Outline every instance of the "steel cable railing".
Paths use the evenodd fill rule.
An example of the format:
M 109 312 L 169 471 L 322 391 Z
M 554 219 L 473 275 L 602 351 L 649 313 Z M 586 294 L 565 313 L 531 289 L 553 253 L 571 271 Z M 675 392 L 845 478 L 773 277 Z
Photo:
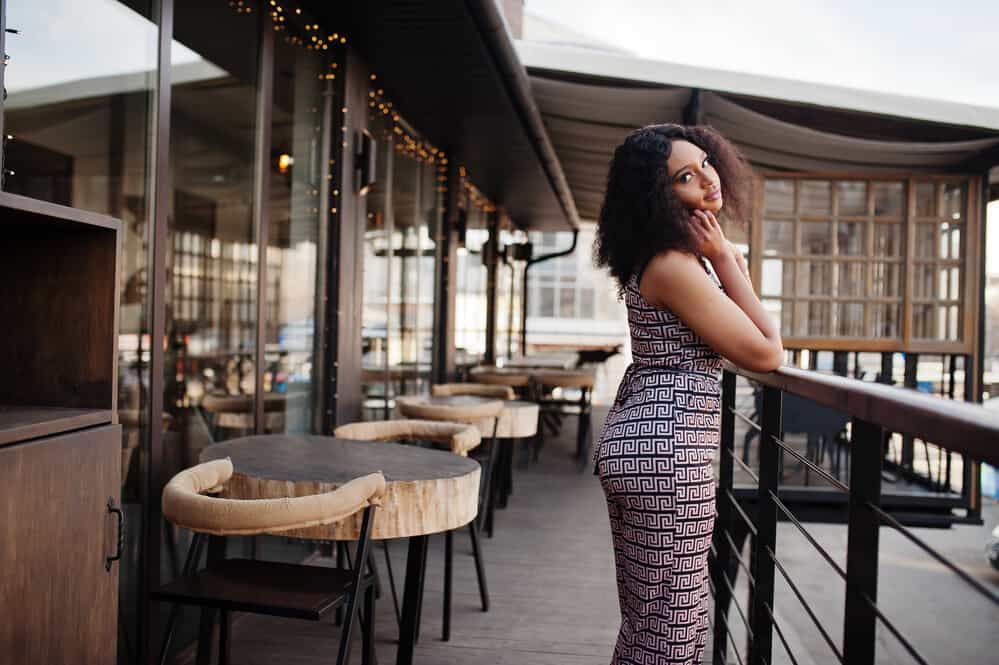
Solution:
M 797 598 L 816 627 L 840 663 L 844 663 L 844 656 L 820 621 L 800 590 L 784 567 L 777 558 L 773 551 L 768 548 L 767 553 L 793 593 Z
M 766 610 L 774 628 L 785 650 L 793 665 L 798 665 L 798 662 L 788 644 L 784 634 L 777 622 L 771 607 L 767 604 L 763 604 Z
M 787 506 L 778 498 L 776 494 L 770 493 L 778 508 L 809 542 L 845 582 L 847 576 L 845 571 L 834 561 L 826 549 L 822 547 L 804 527 Z
M 806 458 L 780 439 L 775 438 L 774 441 L 779 448 L 799 461 L 807 468 L 821 477 L 835 487 L 845 493 L 849 494 L 849 487 L 837 478 L 827 471 Z
M 892 516 L 879 507 L 871 504 L 867 504 L 870 509 L 885 523 L 892 527 L 932 557 L 939 563 L 962 579 L 977 592 L 999 607 L 999 595 L 989 589 L 973 578 L 966 572 L 948 560 L 919 538 Z
M 867 665 L 875 663 L 876 627 L 880 622 L 917 663 L 928 662 L 877 605 L 878 535 L 882 523 L 896 529 L 936 561 L 962 579 L 979 594 L 999 606 L 999 596 L 929 546 L 902 523 L 890 510 L 891 504 L 881 507 L 881 470 L 884 457 L 885 432 L 896 432 L 935 442 L 940 451 L 954 452 L 995 464 L 999 463 L 999 453 L 993 443 L 999 436 L 999 419 L 975 408 L 880 385 L 790 369 L 764 375 L 740 371 L 728 364 L 722 382 L 722 455 L 720 459 L 719 490 L 711 590 L 716 600 L 714 628 L 716 664 L 724 663 L 729 643 L 742 663 L 726 614 L 735 596 L 735 579 L 741 569 L 748 579 L 751 603 L 748 613 L 736 602 L 736 609 L 747 630 L 746 664 L 767 665 L 771 662 L 774 633 L 793 664 L 798 662 L 782 626 L 777 623 L 774 610 L 774 572 L 780 574 L 838 661 Z M 790 522 L 847 585 L 842 647 L 837 644 L 776 553 L 776 526 L 778 519 Z M 782 392 L 787 392 L 852 417 L 847 473 L 849 484 L 840 480 L 836 456 L 836 476 L 782 439 Z M 849 529 L 845 570 L 809 531 L 792 508 L 794 500 L 806 507 L 833 505 L 832 511 L 821 514 L 845 517 Z M 830 502 L 833 494 L 786 493 L 779 490 L 783 453 L 798 461 L 807 473 L 814 473 L 846 497 L 847 503 L 810 503 L 817 495 Z M 734 408 L 736 373 L 762 384 L 762 401 L 758 402 L 759 424 Z M 760 434 L 758 473 L 735 453 L 735 424 L 737 420 Z M 742 487 L 736 495 L 732 473 L 737 467 L 756 483 L 756 489 Z M 748 565 L 741 553 L 745 537 L 751 537 L 751 556 Z M 943 485 L 943 452 L 937 454 L 937 485 Z

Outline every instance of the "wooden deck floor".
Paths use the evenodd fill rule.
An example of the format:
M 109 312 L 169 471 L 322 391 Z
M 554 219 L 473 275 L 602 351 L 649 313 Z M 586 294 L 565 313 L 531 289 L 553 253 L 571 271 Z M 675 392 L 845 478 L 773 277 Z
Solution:
M 467 531 L 455 538 L 454 587 L 451 641 L 441 642 L 443 570 L 443 537 L 433 537 L 429 554 L 421 635 L 414 661 L 420 665 L 606 665 L 609 661 L 619 622 L 610 534 L 603 495 L 595 475 L 578 471 L 572 458 L 574 422 L 565 428 L 567 437 L 547 444 L 538 463 L 515 473 L 515 489 L 508 508 L 497 512 L 495 538 L 483 540 L 492 608 L 482 613 Z M 241 665 L 333 662 L 339 633 L 334 625 L 246 616 L 235 625 L 232 662 Z M 378 661 L 384 665 L 395 663 L 397 632 L 391 598 L 386 589 L 378 603 Z M 390 545 L 400 593 L 406 546 L 402 541 Z M 379 544 L 375 549 L 385 579 L 384 558 Z M 357 644 L 351 662 L 360 662 Z
M 454 599 L 451 642 L 440 640 L 443 573 L 443 538 L 432 539 L 427 572 L 422 631 L 414 661 L 418 665 L 603 665 L 609 662 L 619 620 L 608 521 L 602 492 L 593 474 L 578 472 L 572 458 L 574 427 L 570 424 L 563 439 L 548 444 L 539 463 L 515 474 L 515 492 L 507 509 L 497 512 L 495 538 L 483 539 L 492 608 L 487 614 L 480 609 L 470 545 L 464 533 L 455 540 Z M 879 599 L 931 662 L 990 663 L 988 646 L 999 612 L 949 573 L 917 553 L 903 537 L 887 529 L 882 531 Z M 232 663 L 240 665 L 333 663 L 340 630 L 332 625 L 243 615 L 235 624 Z M 843 588 L 792 525 L 778 525 L 778 549 L 788 570 L 799 583 L 838 644 L 841 637 Z M 992 527 L 999 521 L 999 502 L 985 501 L 985 525 L 942 530 L 920 530 L 921 537 L 990 588 L 999 590 L 999 573 L 986 564 L 982 548 Z M 777 617 L 800 665 L 830 662 L 832 653 L 786 585 L 777 580 Z M 397 629 L 387 588 L 378 604 L 378 661 L 383 665 L 395 662 Z M 808 524 L 809 531 L 844 566 L 846 534 L 844 525 Z M 878 661 L 898 665 L 910 662 L 893 639 L 881 634 L 878 645 Z M 391 549 L 399 588 L 404 570 L 405 542 L 394 542 Z M 745 637 L 735 610 L 728 615 L 740 653 L 744 653 Z M 774 665 L 792 663 L 775 639 Z M 745 575 L 735 585 L 741 604 L 746 601 Z M 376 551 L 384 580 L 384 562 L 379 545 Z M 606 409 L 594 412 L 597 428 Z M 351 662 L 360 663 L 360 652 L 355 648 Z M 738 662 L 730 647 L 729 663 Z

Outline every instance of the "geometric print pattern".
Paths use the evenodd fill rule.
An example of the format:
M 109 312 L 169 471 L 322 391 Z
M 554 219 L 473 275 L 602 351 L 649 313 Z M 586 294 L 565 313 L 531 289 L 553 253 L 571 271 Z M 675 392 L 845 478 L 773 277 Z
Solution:
M 607 502 L 614 548 L 617 585 L 622 621 L 611 665 L 690 665 L 702 663 L 708 632 L 708 579 L 707 562 L 715 516 L 715 485 L 711 463 L 718 449 L 720 414 L 720 357 L 670 311 L 650 305 L 638 290 L 639 273 L 628 282 L 625 291 L 634 360 L 626 371 L 596 447 L 594 459 Z

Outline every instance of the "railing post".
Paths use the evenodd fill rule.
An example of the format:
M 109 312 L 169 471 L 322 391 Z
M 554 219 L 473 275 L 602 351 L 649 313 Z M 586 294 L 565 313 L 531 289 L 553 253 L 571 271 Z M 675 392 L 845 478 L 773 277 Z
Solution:
M 851 462 L 844 631 L 844 661 L 853 665 L 873 665 L 875 661 L 875 642 L 877 618 L 872 604 L 877 601 L 878 549 L 880 519 L 869 505 L 880 506 L 883 431 L 880 426 L 855 418 L 851 422 Z
M 722 376 L 720 437 L 718 489 L 716 496 L 716 523 L 714 528 L 716 557 L 715 562 L 715 603 L 714 640 L 712 652 L 714 665 L 725 665 L 727 652 L 727 615 L 732 599 L 728 586 L 723 578 L 727 576 L 732 559 L 731 549 L 725 533 L 731 533 L 733 525 L 732 507 L 725 494 L 733 488 L 734 470 L 735 438 L 734 417 L 736 378 L 734 373 L 725 371 Z
M 776 553 L 777 506 L 774 500 L 779 484 L 779 449 L 775 440 L 780 434 L 782 423 L 782 394 L 779 388 L 764 386 L 761 416 L 761 429 L 757 529 L 753 575 L 754 581 L 750 621 L 752 637 L 748 659 L 749 665 L 769 665 L 772 655 L 773 621 L 767 608 L 773 609 L 775 564 L 770 552 Z

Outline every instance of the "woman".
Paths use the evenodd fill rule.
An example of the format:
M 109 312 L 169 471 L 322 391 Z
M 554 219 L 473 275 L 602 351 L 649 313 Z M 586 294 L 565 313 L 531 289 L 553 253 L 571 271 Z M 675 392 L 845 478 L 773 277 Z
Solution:
M 599 264 L 610 269 L 627 304 L 633 357 L 607 418 L 595 452 L 596 468 L 606 495 L 612 531 L 622 622 L 611 665 L 701 663 L 708 632 L 708 593 L 707 560 L 715 515 L 712 461 L 719 443 L 721 357 L 749 370 L 768 372 L 780 366 L 783 352 L 778 326 L 754 294 L 742 256 L 725 238 L 716 217 L 724 206 L 729 219 L 743 221 L 750 192 L 749 170 L 738 151 L 715 131 L 702 126 L 654 125 L 636 130 L 615 150 L 598 225 L 596 255 Z

